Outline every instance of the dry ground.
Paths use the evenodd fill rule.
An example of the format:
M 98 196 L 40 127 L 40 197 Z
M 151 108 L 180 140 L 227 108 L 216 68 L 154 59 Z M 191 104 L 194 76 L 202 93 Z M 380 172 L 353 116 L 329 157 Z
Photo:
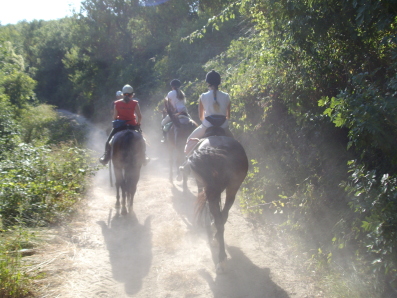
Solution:
M 80 215 L 69 226 L 48 231 L 45 241 L 34 256 L 29 257 L 32 264 L 28 270 L 44 273 L 36 282 L 38 297 L 215 297 L 219 298 L 262 297 L 270 298 L 303 297 L 323 297 L 321 290 L 315 288 L 308 278 L 303 278 L 299 273 L 304 264 L 296 264 L 290 254 L 286 245 L 282 245 L 280 239 L 265 227 L 256 227 L 240 213 L 237 199 L 225 227 L 225 239 L 228 257 L 227 272 L 221 275 L 216 275 L 210 246 L 204 229 L 196 224 L 194 218 L 194 205 L 196 190 L 193 180 L 189 181 L 189 194 L 183 194 L 180 182 L 169 183 L 165 149 L 153 139 L 147 153 L 153 158 L 149 165 L 143 169 L 134 204 L 134 212 L 124 217 L 118 214 L 115 208 L 115 189 L 110 187 L 107 169 L 101 170 L 95 178 L 94 186 Z

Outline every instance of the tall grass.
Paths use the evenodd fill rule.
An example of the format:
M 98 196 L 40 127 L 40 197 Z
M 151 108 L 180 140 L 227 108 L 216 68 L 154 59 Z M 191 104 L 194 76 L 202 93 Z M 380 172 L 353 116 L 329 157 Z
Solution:
M 0 231 L 1 238 L 0 245 L 0 297 L 4 298 L 13 297 L 26 297 L 31 296 L 30 286 L 31 288 L 31 278 L 21 270 L 22 268 L 22 257 L 20 252 L 23 247 L 24 249 L 24 243 L 28 243 L 28 234 L 21 229 L 17 229 L 19 230 L 11 232 Z

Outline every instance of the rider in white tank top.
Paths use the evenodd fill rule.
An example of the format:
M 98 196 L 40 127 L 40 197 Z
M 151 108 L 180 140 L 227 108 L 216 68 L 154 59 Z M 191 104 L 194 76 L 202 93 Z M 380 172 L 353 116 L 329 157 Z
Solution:
M 227 116 L 227 112 L 230 104 L 230 98 L 228 94 L 224 92 L 216 90 L 214 97 L 214 90 L 209 90 L 208 92 L 201 94 L 200 100 L 203 106 L 204 110 L 204 119 L 202 120 L 202 124 L 207 128 L 213 125 L 208 122 L 205 118 L 211 115 L 220 115 Z M 215 97 L 219 105 L 219 109 L 216 111 L 213 104 L 214 102 Z M 228 118 L 222 125 L 222 128 L 228 128 Z
M 187 142 L 185 148 L 185 154 L 188 156 L 200 138 L 204 136 L 207 128 L 213 126 L 205 117 L 217 115 L 225 116 L 226 120 L 222 124 L 220 127 L 224 129 L 227 136 L 233 137 L 228 127 L 229 127 L 228 119 L 230 118 L 230 104 L 231 106 L 230 98 L 228 94 L 217 89 L 220 84 L 221 80 L 220 74 L 213 70 L 211 72 L 207 73 L 206 80 L 209 86 L 209 91 L 205 93 L 201 94 L 199 102 L 199 116 L 202 124 L 193 131 L 187 139 Z
M 166 100 L 170 106 L 170 108 L 172 108 L 182 124 L 186 124 L 189 123 L 190 119 L 185 103 L 186 103 L 186 101 L 184 93 L 179 89 L 181 85 L 180 81 L 176 79 L 173 79 L 170 84 L 173 89 L 167 95 Z M 171 120 L 171 119 L 169 115 L 168 115 L 162 120 L 161 125 L 163 126 L 172 121 Z M 179 94 L 180 98 L 178 98 L 178 94 Z

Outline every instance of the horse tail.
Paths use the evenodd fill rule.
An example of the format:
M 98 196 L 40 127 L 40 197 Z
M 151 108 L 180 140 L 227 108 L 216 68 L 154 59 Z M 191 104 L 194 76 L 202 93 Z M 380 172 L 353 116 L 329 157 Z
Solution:
M 205 205 L 206 200 L 213 200 L 220 199 L 220 195 L 227 185 L 229 178 L 229 172 L 227 169 L 227 160 L 226 151 L 222 149 L 210 148 L 205 148 L 195 151 L 189 159 L 189 163 L 192 170 L 202 182 L 205 190 L 199 194 L 197 202 L 196 213 L 200 215 Z
M 205 190 L 203 190 L 198 193 L 196 204 L 195 211 L 195 213 L 196 219 L 200 217 L 203 212 L 207 198 Z

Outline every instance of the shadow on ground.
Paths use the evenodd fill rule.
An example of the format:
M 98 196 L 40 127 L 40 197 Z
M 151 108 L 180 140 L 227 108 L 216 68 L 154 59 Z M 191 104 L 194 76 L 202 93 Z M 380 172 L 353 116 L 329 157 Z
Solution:
M 121 216 L 117 213 L 107 224 L 103 221 L 98 222 L 102 229 L 102 233 L 108 250 L 113 276 L 115 280 L 124 283 L 125 287 L 125 291 L 129 296 L 137 293 L 141 290 L 143 278 L 147 275 L 150 269 L 152 261 L 152 245 L 151 222 L 150 216 L 148 216 L 143 224 L 139 223 L 134 213 L 125 216 Z
M 215 280 L 207 270 L 201 270 L 199 273 L 207 282 L 212 292 L 214 298 L 227 297 L 231 298 L 246 297 L 254 298 L 258 297 L 265 298 L 289 298 L 289 294 L 271 280 L 269 268 L 261 268 L 252 263 L 250 259 L 237 247 L 230 246 L 226 248 L 230 257 L 227 262 L 227 269 L 225 274 L 217 274 Z

